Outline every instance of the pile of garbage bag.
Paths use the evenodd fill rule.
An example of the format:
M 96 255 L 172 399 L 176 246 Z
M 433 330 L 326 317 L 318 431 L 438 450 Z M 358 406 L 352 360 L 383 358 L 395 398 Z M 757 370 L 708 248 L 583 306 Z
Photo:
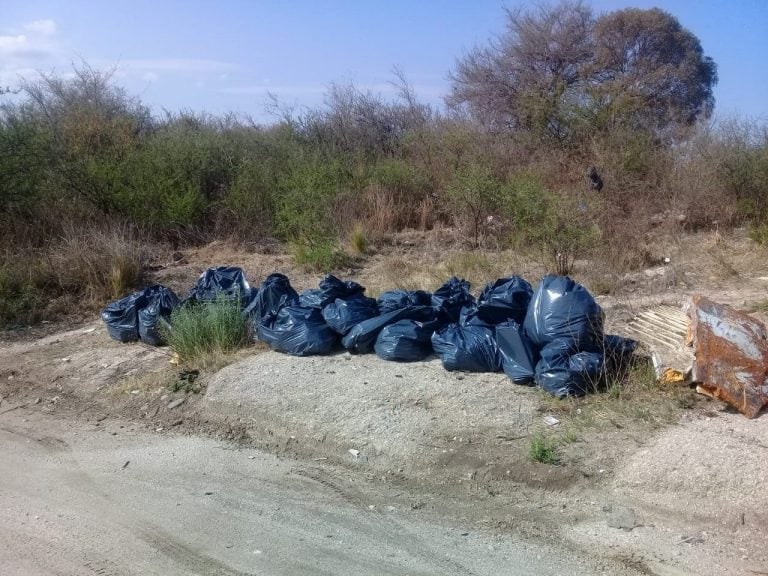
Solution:
M 284 274 L 270 274 L 257 289 L 250 286 L 241 268 L 221 267 L 205 271 L 183 301 L 169 289 L 157 284 L 112 303 L 101 314 L 111 337 L 122 342 L 138 341 L 161 346 L 163 330 L 172 330 L 172 312 L 181 306 L 193 306 L 223 298 L 237 300 L 254 339 L 267 344 L 273 350 L 297 356 L 324 355 L 345 350 L 353 354 L 375 353 L 385 361 L 414 362 L 436 355 L 448 371 L 503 372 L 517 385 L 537 385 L 556 396 L 582 395 L 595 388 L 602 377 L 629 361 L 636 347 L 636 341 L 603 333 L 603 311 L 586 288 L 567 277 L 550 275 L 541 280 L 535 290 L 520 276 L 503 277 L 486 285 L 477 299 L 470 293 L 470 283 L 454 276 L 434 292 L 397 290 L 384 292 L 376 300 L 365 295 L 365 288 L 355 281 L 344 281 L 332 275 L 325 276 L 317 288 L 298 293 Z

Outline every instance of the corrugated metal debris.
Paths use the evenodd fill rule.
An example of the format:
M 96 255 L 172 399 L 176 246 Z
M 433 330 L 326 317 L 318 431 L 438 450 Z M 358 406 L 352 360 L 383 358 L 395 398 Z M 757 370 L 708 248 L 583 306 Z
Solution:
M 659 381 L 664 384 L 674 384 L 690 382 L 690 371 L 693 360 L 692 350 L 685 345 L 688 328 L 689 320 L 683 309 L 663 305 L 641 312 L 627 324 L 626 331 L 644 345 L 649 351 Z
M 725 305 L 716 303 L 702 296 L 695 296 L 688 308 L 690 323 L 687 344 L 693 347 L 695 359 L 693 365 L 692 380 L 700 384 L 698 388 L 701 392 L 729 403 L 749 418 L 754 418 L 768 402 L 768 335 L 764 324 L 756 319 Z

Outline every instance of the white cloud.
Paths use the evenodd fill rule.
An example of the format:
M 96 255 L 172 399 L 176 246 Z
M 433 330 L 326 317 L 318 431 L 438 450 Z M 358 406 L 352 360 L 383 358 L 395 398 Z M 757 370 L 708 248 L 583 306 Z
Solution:
M 31 32 L 46 36 L 50 36 L 56 33 L 57 29 L 56 23 L 51 19 L 42 19 L 40 20 L 36 20 L 25 25 L 24 29 Z
M 32 22 L 8 31 L 6 35 L 0 35 L 0 85 L 14 85 L 20 76 L 31 76 L 30 71 L 53 67 L 65 63 L 64 55 L 61 47 L 56 38 L 56 23 L 52 20 L 46 19 Z

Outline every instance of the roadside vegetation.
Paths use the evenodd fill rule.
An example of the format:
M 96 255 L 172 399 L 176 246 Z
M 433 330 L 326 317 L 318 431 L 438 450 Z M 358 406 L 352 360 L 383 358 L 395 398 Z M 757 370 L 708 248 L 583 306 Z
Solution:
M 248 345 L 250 341 L 248 324 L 242 315 L 239 300 L 221 297 L 213 301 L 183 306 L 173 312 L 171 318 L 172 329 L 167 328 L 162 330 L 164 337 L 170 348 L 177 356 L 180 364 L 207 367 L 211 364 L 216 364 L 222 357 Z
M 180 112 L 157 114 L 117 85 L 112 74 L 80 64 L 71 75 L 39 74 L 0 96 L 0 326 L 23 324 L 61 315 L 76 301 L 80 308 L 99 306 L 141 284 L 155 244 L 177 249 L 218 239 L 250 244 L 279 239 L 301 264 L 316 272 L 343 268 L 384 246 L 393 234 L 409 229 L 452 231 L 455 244 L 475 255 L 456 262 L 456 267 L 484 268 L 485 253 L 512 248 L 537 259 L 552 272 L 571 273 L 578 259 L 596 259 L 618 272 L 654 265 L 647 235 L 654 230 L 690 231 L 747 225 L 755 242 L 768 242 L 768 127 L 735 119 L 711 121 L 716 67 L 692 34 L 662 10 L 620 10 L 596 17 L 585 3 L 569 3 L 508 14 L 505 37 L 459 57 L 444 111 L 419 102 L 405 76 L 395 73 L 400 96 L 392 102 L 350 85 L 332 85 L 322 109 L 295 111 L 274 103 L 275 121 L 266 126 L 238 116 Z M 587 174 L 594 166 L 603 184 L 597 188 Z

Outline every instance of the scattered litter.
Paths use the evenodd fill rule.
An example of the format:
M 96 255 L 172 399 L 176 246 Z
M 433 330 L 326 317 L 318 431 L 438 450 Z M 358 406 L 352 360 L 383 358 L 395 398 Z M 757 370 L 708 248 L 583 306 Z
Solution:
M 544 425 L 545 424 L 549 426 L 555 426 L 559 424 L 560 420 L 550 415 L 548 415 L 543 418 Z
M 83 330 L 81 333 L 83 334 L 87 334 L 95 332 L 96 328 L 94 327 Z
M 128 460 L 122 465 L 122 469 L 124 469 L 130 464 L 130 460 Z
M 174 409 L 181 405 L 185 402 L 186 398 L 185 397 L 181 397 L 168 403 L 167 407 L 169 410 Z
M 358 450 L 354 449 L 349 449 L 348 451 L 350 454 L 356 458 L 358 457 L 360 453 Z

